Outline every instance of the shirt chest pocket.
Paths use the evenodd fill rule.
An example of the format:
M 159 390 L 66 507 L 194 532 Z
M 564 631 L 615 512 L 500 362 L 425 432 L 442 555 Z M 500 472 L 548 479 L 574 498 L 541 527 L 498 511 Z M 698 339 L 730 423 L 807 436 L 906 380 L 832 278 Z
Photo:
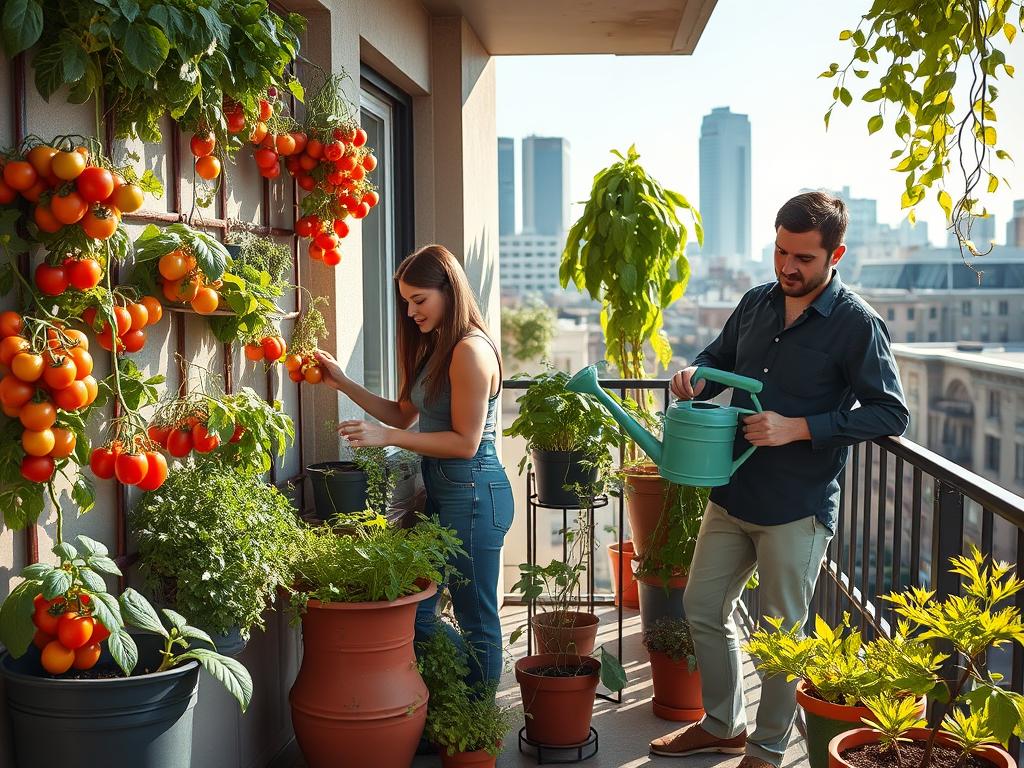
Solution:
M 776 375 L 774 379 L 778 386 L 788 394 L 807 400 L 811 403 L 821 401 L 836 401 L 842 386 L 841 374 L 836 364 L 829 355 L 794 343 L 782 343 L 774 364 Z

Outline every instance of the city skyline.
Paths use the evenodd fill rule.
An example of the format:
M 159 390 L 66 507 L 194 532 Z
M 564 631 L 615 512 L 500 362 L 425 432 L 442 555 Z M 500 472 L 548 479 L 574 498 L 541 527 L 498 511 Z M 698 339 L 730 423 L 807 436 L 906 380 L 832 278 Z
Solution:
M 699 145 L 699 203 L 704 231 L 704 242 L 701 251 L 702 256 L 718 259 L 734 268 L 743 268 L 755 255 L 751 239 L 751 126 L 747 115 L 732 112 L 729 107 L 718 107 L 702 117 Z
M 549 136 L 530 135 L 521 140 L 522 187 L 522 231 L 527 234 L 546 235 L 560 235 L 568 230 L 570 211 L 570 145 L 568 140 L 561 136 Z
M 496 60 L 498 135 L 518 137 L 534 134 L 565 136 L 573 145 L 570 224 L 578 217 L 595 173 L 613 162 L 612 149 L 624 150 L 635 143 L 647 170 L 665 185 L 696 201 L 699 197 L 699 131 L 702 116 L 718 106 L 749 115 L 756 149 L 752 159 L 752 250 L 756 253 L 771 240 L 774 217 L 780 205 L 802 188 L 850 188 L 853 196 L 878 200 L 878 221 L 897 228 L 905 217 L 899 206 L 905 178 L 891 170 L 890 154 L 898 142 L 888 126 L 870 137 L 865 126 L 876 105 L 859 102 L 858 80 L 850 83 L 856 100 L 852 108 L 836 108 L 826 133 L 823 117 L 831 102 L 832 81 L 816 77 L 834 61 L 846 64 L 851 46 L 837 39 L 841 29 L 853 27 L 869 3 L 844 0 L 828 4 L 799 0 L 784 4 L 750 4 L 735 0 L 719 0 L 693 56 L 636 58 L 603 56 L 541 57 L 503 57 Z M 1024 105 L 1018 81 L 1000 77 L 998 111 L 1000 137 L 1024 136 Z M 991 196 L 1000 241 L 1014 201 L 1024 197 L 1016 166 L 998 161 L 994 169 L 1010 181 Z M 928 222 L 931 243 L 945 246 L 946 224 L 932 192 L 929 202 L 919 207 L 918 218 Z M 1006 46 L 1008 64 L 1024 67 L 1024 45 Z M 1016 158 L 1012 144 L 1006 148 Z

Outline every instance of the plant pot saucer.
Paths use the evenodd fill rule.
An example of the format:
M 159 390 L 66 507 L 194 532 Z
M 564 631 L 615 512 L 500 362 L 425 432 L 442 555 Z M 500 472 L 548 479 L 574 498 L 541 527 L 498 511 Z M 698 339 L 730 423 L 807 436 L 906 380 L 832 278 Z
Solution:
M 652 700 L 652 706 L 654 714 L 658 717 L 665 720 L 679 722 L 691 722 L 698 721 L 704 716 L 705 712 L 703 708 L 680 708 L 667 705 L 660 703 L 656 698 Z

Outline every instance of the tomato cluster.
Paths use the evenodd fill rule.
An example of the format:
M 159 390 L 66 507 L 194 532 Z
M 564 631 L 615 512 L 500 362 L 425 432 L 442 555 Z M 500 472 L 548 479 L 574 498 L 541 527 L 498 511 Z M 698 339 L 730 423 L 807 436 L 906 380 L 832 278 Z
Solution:
M 221 440 L 217 433 L 209 430 L 207 424 L 197 416 L 192 416 L 177 424 L 169 425 L 151 425 L 148 430 L 149 437 L 176 458 L 184 458 L 194 450 L 198 453 L 209 453 L 221 446 Z M 236 444 L 241 438 L 245 429 L 237 424 L 229 441 Z
M 154 296 L 145 296 L 136 302 L 130 302 L 123 306 L 118 304 L 113 307 L 115 323 L 113 328 L 107 319 L 97 332 L 97 341 L 102 348 L 108 352 L 113 350 L 115 343 L 117 353 L 136 353 L 144 347 L 147 338 L 146 327 L 157 324 L 163 317 L 163 309 L 161 303 Z M 82 318 L 86 324 L 95 329 L 98 310 L 94 307 L 90 307 L 83 311 Z
M 165 298 L 173 303 L 190 304 L 191 308 L 199 314 L 211 314 L 217 310 L 221 303 L 221 296 L 218 290 L 221 281 L 208 283 L 206 277 L 198 267 L 194 256 L 178 249 L 162 256 L 158 263 L 158 270 L 161 278 L 162 288 Z
M 82 594 L 70 602 L 63 595 L 47 601 L 41 593 L 34 598 L 35 609 L 32 620 L 36 628 L 33 643 L 40 649 L 42 666 L 49 674 L 56 675 L 64 674 L 71 669 L 87 670 L 95 666 L 102 652 L 101 643 L 109 637 L 109 630 L 91 616 L 89 606 L 91 601 L 88 595 Z
M 0 186 L 0 204 L 11 204 L 20 196 L 34 205 L 31 218 L 42 233 L 54 234 L 69 226 L 79 226 L 88 238 L 104 241 L 116 231 L 121 214 L 133 212 L 141 208 L 145 195 L 139 185 L 126 182 L 121 175 L 97 164 L 91 164 L 88 148 L 82 146 L 63 151 L 44 143 L 30 149 L 26 154 L 4 158 Z
M 256 342 L 252 342 L 245 345 L 245 355 L 248 360 L 253 361 L 259 361 L 264 360 L 268 363 L 279 362 L 287 350 L 287 345 L 283 337 L 279 335 L 272 336 L 267 336 Z
M 304 381 L 311 384 L 317 384 L 321 382 L 323 378 L 322 371 L 316 359 L 311 355 L 289 354 L 285 360 L 285 367 L 288 371 L 289 378 L 296 383 Z
M 120 441 L 115 440 L 109 445 L 95 448 L 90 455 L 90 467 L 94 475 L 100 479 L 110 479 L 115 478 L 124 485 L 134 485 L 145 491 L 157 490 L 166 479 L 168 472 L 168 465 L 163 455 L 157 451 L 147 450 L 137 442 L 133 445 L 126 446 Z
M 77 440 L 75 432 L 58 424 L 58 410 L 73 412 L 88 407 L 98 396 L 98 383 L 92 375 L 93 360 L 89 352 L 88 338 L 81 330 L 48 328 L 44 344 L 37 350 L 24 335 L 24 319 L 14 311 L 0 312 L 0 402 L 3 412 L 9 417 L 19 419 L 23 428 L 21 443 L 25 453 L 20 468 L 22 476 L 32 482 L 44 483 L 52 479 L 57 463 L 73 455 Z

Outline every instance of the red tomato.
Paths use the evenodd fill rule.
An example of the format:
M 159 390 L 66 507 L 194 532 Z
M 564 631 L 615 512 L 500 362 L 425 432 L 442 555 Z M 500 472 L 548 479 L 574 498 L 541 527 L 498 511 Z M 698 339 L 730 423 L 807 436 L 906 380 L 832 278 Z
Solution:
M 17 197 L 17 192 L 8 185 L 3 180 L 2 174 L 0 174 L 0 204 L 7 205 L 13 203 Z
M 295 222 L 294 228 L 297 235 L 304 237 L 312 237 L 318 231 L 320 222 L 318 218 L 314 216 L 303 216 Z
M 170 427 L 154 425 L 150 425 L 147 430 L 147 433 L 151 440 L 152 440 L 159 445 L 165 446 L 170 433 Z
M 167 450 L 173 457 L 182 458 L 188 455 L 194 447 L 191 428 L 187 429 L 173 429 L 167 440 Z
M 269 361 L 276 361 L 285 353 L 285 345 L 282 338 L 276 337 L 266 337 L 261 342 L 262 347 L 265 359 Z
M 122 336 L 128 332 L 132 327 L 132 315 L 126 307 L 118 306 L 114 306 L 113 311 L 116 323 L 116 331 L 118 336 Z
M 337 236 L 330 232 L 323 232 L 315 236 L 314 243 L 323 250 L 329 250 L 337 248 L 339 241 Z
M 96 204 L 91 207 L 82 219 L 81 226 L 87 237 L 102 240 L 108 239 L 117 230 L 118 220 L 112 209 L 104 205 Z
M 90 290 L 98 285 L 103 275 L 102 268 L 97 260 L 90 258 L 73 260 L 65 270 L 68 283 L 73 287 L 82 291 Z
M 245 344 L 245 355 L 248 360 L 253 361 L 264 360 L 264 352 L 262 346 L 259 344 Z
M 367 204 L 371 208 L 377 205 L 379 201 L 379 196 L 376 191 L 370 190 L 363 195 L 361 202 Z
M 115 459 L 115 475 L 120 482 L 126 485 L 134 485 L 144 478 L 148 469 L 148 463 L 144 453 L 123 453 Z
M 101 655 L 101 649 L 98 642 L 91 642 L 75 650 L 74 655 L 73 668 L 77 670 L 88 670 L 95 666 Z
M 358 147 L 365 145 L 368 137 L 367 133 L 363 128 L 358 128 L 355 132 L 355 134 L 351 141 L 353 146 Z
M 31 163 L 23 160 L 14 160 L 7 163 L 3 168 L 3 178 L 6 185 L 15 190 L 20 191 L 28 190 L 36 184 L 38 177 L 38 173 Z
M 208 453 L 216 449 L 220 444 L 220 439 L 218 433 L 209 433 L 205 424 L 196 424 L 192 430 L 192 436 L 194 449 L 199 453 Z
M 85 380 L 93 377 L 87 376 L 82 379 L 71 382 L 68 386 L 53 392 L 54 403 L 59 408 L 68 412 L 72 412 L 81 409 L 90 403 L 90 392 Z
M 133 329 L 125 333 L 120 339 L 126 353 L 132 353 L 140 351 L 144 347 L 146 340 L 146 334 L 145 330 L 139 330 Z
M 23 328 L 23 319 L 21 315 L 13 311 L 9 310 L 0 312 L 0 338 L 4 338 L 10 336 L 20 334 Z
M 92 642 L 98 644 L 107 639 L 110 635 L 109 630 L 97 620 L 94 625 L 92 639 L 91 637 Z
M 229 440 L 230 443 L 238 443 L 245 432 L 245 428 L 241 425 L 236 425 L 236 426 L 230 439 Z
M 288 375 L 291 380 L 298 383 L 304 381 L 304 376 L 301 371 L 295 370 L 297 371 L 289 371 Z
M 278 153 L 270 149 L 257 149 L 254 154 L 254 158 L 258 167 L 263 168 L 268 168 L 279 163 L 279 157 Z
M 43 357 L 44 368 L 43 373 L 43 379 L 52 390 L 61 390 L 69 386 L 77 377 L 77 369 L 73 359 L 66 355 L 55 354 L 48 350 Z
M 80 648 L 88 643 L 92 636 L 94 621 L 91 617 L 85 617 L 74 611 L 67 611 L 60 618 L 58 623 L 57 634 L 58 639 L 63 646 L 72 650 Z
M 53 215 L 61 224 L 68 225 L 81 221 L 88 211 L 88 205 L 81 195 L 74 190 L 65 195 L 52 197 L 50 205 Z
M 55 638 L 54 636 L 46 633 L 39 629 L 37 629 L 33 638 L 33 644 L 42 651 L 46 645 L 53 641 Z M 42 596 L 40 594 L 37 599 Z
M 36 269 L 35 274 L 35 281 L 37 286 L 42 293 L 51 296 L 57 296 L 63 293 L 68 287 L 68 282 L 65 271 L 62 267 L 55 267 L 45 263 L 41 263 Z
M 76 180 L 76 186 L 79 194 L 86 203 L 102 202 L 113 194 L 115 187 L 114 178 L 110 171 L 98 166 L 91 166 L 84 169 Z
M 340 251 L 336 249 L 322 251 L 322 260 L 325 265 L 330 266 L 335 266 L 339 264 L 342 258 Z
M 144 453 L 147 463 L 147 470 L 144 478 L 137 483 L 137 487 L 145 491 L 153 491 L 160 487 L 166 479 L 168 472 L 168 466 L 165 458 L 161 453 L 154 451 L 147 451 Z
M 305 150 L 306 155 L 314 159 L 320 159 L 323 154 L 323 145 L 319 139 L 315 138 L 310 138 L 307 143 Z
M 103 447 L 93 449 L 90 459 L 90 467 L 93 473 L 97 478 L 104 479 L 110 479 L 114 477 L 115 473 L 115 461 L 113 453 L 109 448 Z
M 20 471 L 23 477 L 32 482 L 43 483 L 47 482 L 52 478 L 55 468 L 54 460 L 49 457 L 43 457 L 25 456 L 21 462 Z
M 372 154 L 368 154 L 363 157 L 362 161 L 362 165 L 367 172 L 372 172 L 377 166 L 378 162 L 376 157 Z
M 209 132 L 197 133 L 191 137 L 190 146 L 192 154 L 196 157 L 201 157 L 210 155 L 213 151 L 215 147 L 215 138 L 213 134 Z

